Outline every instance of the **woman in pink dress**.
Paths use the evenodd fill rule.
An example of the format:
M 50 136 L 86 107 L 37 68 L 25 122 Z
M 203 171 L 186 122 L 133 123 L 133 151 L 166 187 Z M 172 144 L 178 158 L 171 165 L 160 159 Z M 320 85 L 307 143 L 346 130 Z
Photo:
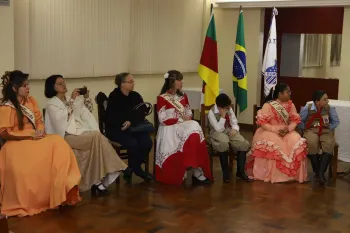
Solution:
M 157 134 L 156 167 L 156 180 L 163 183 L 176 185 L 180 185 L 187 176 L 186 183 L 192 179 L 195 183 L 202 184 L 210 184 L 211 176 L 209 156 L 207 150 L 204 136 L 201 127 L 196 121 L 192 120 L 192 112 L 186 95 L 181 91 L 183 76 L 179 71 L 171 70 L 164 75 L 165 81 L 160 95 L 157 100 L 157 112 L 160 124 Z
M 307 147 L 306 140 L 299 135 L 295 130 L 296 126 L 301 121 L 294 105 L 290 99 L 291 92 L 288 85 L 282 83 L 275 86 L 275 90 L 271 89 L 270 93 L 266 98 L 265 103 L 257 115 L 257 125 L 260 126 L 253 137 L 252 146 L 250 153 L 250 161 L 248 167 L 254 179 L 274 183 L 292 181 L 297 181 L 301 183 L 307 181 Z

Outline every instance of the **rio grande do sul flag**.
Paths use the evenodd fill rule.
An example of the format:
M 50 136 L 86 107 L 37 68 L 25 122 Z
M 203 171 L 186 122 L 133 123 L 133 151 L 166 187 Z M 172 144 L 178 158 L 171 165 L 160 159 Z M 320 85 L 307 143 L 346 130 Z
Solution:
M 200 63 L 198 70 L 199 75 L 204 83 L 203 87 L 204 99 L 204 106 L 210 106 L 215 104 L 215 100 L 219 93 L 219 86 L 218 63 L 217 44 L 216 37 L 216 33 L 214 15 L 214 11 L 212 11 L 209 24 L 206 35 L 202 53 Z
M 277 82 L 277 40 L 276 25 L 276 21 L 275 16 L 279 14 L 276 8 L 273 8 L 271 25 L 270 26 L 269 36 L 267 42 L 262 68 L 262 74 L 264 78 L 264 95 L 266 96 L 269 94 L 270 90 L 276 86 Z

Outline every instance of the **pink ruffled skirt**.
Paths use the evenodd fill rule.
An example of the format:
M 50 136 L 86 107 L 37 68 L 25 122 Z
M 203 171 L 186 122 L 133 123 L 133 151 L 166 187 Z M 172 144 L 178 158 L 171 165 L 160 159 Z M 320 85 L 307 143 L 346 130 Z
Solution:
M 252 148 L 248 155 L 247 172 L 254 179 L 273 183 L 295 181 L 302 183 L 308 180 L 307 175 L 307 147 L 306 140 L 300 136 L 297 132 L 293 131 L 283 137 L 271 132 L 259 128 L 255 134 L 252 143 Z

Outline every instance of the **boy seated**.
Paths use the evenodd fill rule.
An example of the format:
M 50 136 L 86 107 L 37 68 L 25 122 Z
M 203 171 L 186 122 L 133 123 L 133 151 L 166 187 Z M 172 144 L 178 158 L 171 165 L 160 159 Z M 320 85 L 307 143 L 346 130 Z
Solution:
M 214 151 L 219 153 L 220 162 L 223 174 L 223 179 L 224 183 L 229 182 L 230 178 L 229 166 L 228 162 L 228 158 L 230 147 L 237 155 L 237 171 L 236 176 L 248 182 L 253 181 L 246 175 L 245 171 L 246 155 L 250 147 L 249 142 L 241 136 L 239 132 L 239 128 L 237 119 L 235 115 L 231 106 L 231 99 L 225 94 L 220 94 L 216 99 L 216 106 L 215 104 L 208 114 L 210 134 L 209 137 L 211 143 Z
M 326 181 L 325 174 L 326 171 L 332 156 L 335 142 L 334 133 L 335 128 L 339 125 L 339 121 L 337 113 L 334 107 L 331 107 L 328 103 L 328 97 L 325 91 L 321 90 L 318 90 L 312 94 L 312 99 L 313 103 L 308 104 L 302 108 L 300 114 L 301 120 L 300 127 L 304 132 L 304 137 L 307 141 L 308 145 L 308 156 L 311 162 L 312 167 L 315 174 L 315 180 L 319 180 L 320 184 L 324 185 Z M 320 150 L 320 145 L 322 149 L 322 155 L 318 154 Z

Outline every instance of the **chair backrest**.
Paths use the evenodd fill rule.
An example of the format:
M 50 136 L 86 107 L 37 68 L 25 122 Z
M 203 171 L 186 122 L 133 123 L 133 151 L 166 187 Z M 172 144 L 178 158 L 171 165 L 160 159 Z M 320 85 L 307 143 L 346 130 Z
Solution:
M 159 121 L 157 109 L 157 104 L 154 104 L 153 106 L 154 108 L 153 112 L 154 116 L 154 121 L 155 133 L 156 135 L 159 127 Z
M 4 145 L 5 141 L 5 140 L 0 137 L 0 150 L 3 145 Z
M 261 110 L 262 107 L 255 104 L 253 107 L 253 133 L 255 133 L 255 132 L 259 126 L 258 126 L 256 122 L 257 113 L 260 109 Z
M 106 112 L 108 101 L 108 99 L 105 93 L 101 92 L 99 92 L 96 97 L 95 100 L 96 103 L 98 108 L 98 119 L 100 132 L 103 134 L 105 133 L 105 128 Z
M 207 115 L 209 111 L 214 105 L 206 106 L 203 104 L 201 104 L 200 122 L 201 127 L 204 134 L 205 134 L 206 131 L 208 127 L 207 122 L 208 124 L 208 120 Z

